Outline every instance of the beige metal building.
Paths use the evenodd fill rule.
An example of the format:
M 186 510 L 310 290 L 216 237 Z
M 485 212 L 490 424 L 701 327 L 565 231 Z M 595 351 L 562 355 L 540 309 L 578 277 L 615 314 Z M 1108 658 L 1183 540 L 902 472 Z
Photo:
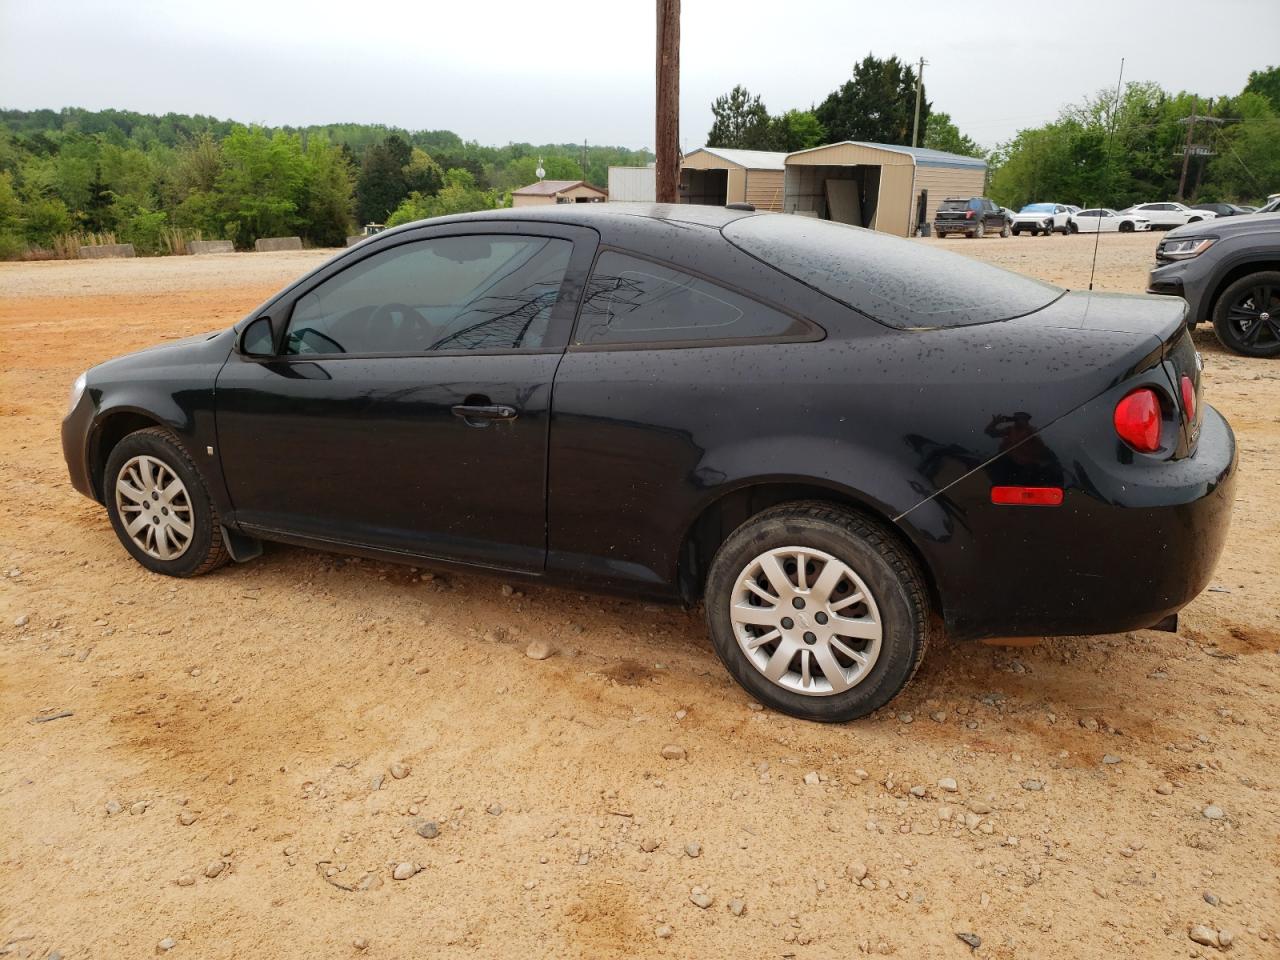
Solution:
M 577 203 L 600 202 L 607 200 L 607 192 L 581 181 L 543 180 L 514 191 L 512 195 L 512 207 L 566 203 Z
M 902 236 L 911 236 L 919 223 L 930 223 L 942 199 L 983 195 L 987 168 L 985 160 L 928 149 L 848 141 L 792 153 L 786 157 L 782 210 L 867 227 Z
M 783 191 L 786 153 L 776 152 L 703 147 L 682 157 L 679 202 L 720 206 L 730 203 L 750 202 L 759 210 L 779 211 L 783 210 Z

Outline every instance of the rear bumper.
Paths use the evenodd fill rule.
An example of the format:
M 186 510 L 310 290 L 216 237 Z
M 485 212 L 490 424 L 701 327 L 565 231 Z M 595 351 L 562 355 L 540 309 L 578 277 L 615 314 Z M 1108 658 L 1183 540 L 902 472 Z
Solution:
M 1236 442 L 1230 427 L 1217 411 L 1206 405 L 1197 451 L 1182 460 L 1146 465 L 1126 463 L 1114 457 L 1114 443 L 1082 444 L 1079 416 L 1088 419 L 1088 405 L 1041 432 L 1042 443 L 1015 458 L 1009 453 L 963 479 L 937 498 L 949 524 L 947 536 L 920 545 L 933 572 L 948 629 L 958 639 L 1008 636 L 1105 634 L 1149 627 L 1184 607 L 1207 586 L 1226 540 L 1233 500 L 1237 460 Z M 1045 482 L 1055 474 L 1066 495 L 1061 507 L 1001 507 L 990 505 L 990 488 L 997 484 Z M 1090 447 L 1112 447 L 1110 457 Z

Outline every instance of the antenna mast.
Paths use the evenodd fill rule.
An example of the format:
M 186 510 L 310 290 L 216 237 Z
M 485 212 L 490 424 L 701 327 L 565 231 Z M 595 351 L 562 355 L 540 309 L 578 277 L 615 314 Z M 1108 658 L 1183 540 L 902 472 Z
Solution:
M 1120 99 L 1124 68 L 1124 59 L 1122 57 L 1116 91 L 1116 95 L 1112 110 L 1111 123 L 1111 128 L 1109 132 L 1105 157 L 1106 161 L 1106 170 L 1109 176 L 1112 142 L 1113 143 Z M 1088 290 L 1093 290 L 1101 231 L 1101 218 L 1099 217 L 1098 228 L 1095 233 L 1095 245 L 1092 262 Z

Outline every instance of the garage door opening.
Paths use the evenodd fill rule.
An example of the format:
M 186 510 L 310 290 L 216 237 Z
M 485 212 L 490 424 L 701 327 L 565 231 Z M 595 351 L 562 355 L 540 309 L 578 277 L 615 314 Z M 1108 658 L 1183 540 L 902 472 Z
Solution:
M 727 203 L 728 183 L 728 170 L 720 169 L 694 170 L 685 168 L 681 171 L 680 202 L 716 206 L 723 206 Z
M 881 169 L 880 165 L 807 165 L 803 166 L 788 166 L 786 173 L 786 212 L 864 227 L 874 227 L 880 189 Z

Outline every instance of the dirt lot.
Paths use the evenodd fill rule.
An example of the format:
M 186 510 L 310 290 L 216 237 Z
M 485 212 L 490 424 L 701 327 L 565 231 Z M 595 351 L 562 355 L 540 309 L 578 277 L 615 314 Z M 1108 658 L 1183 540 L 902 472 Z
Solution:
M 108 356 L 230 323 L 325 253 L 0 265 L 0 922 L 0 957 L 146 957 L 171 944 L 173 957 L 844 957 L 866 953 L 930 959 L 971 955 L 957 932 L 981 937 L 980 958 L 1219 956 L 1188 938 L 1193 923 L 1227 933 L 1229 957 L 1280 957 L 1280 364 L 1232 358 L 1202 333 L 1210 399 L 1233 421 L 1241 447 L 1241 485 L 1230 542 L 1211 589 L 1185 610 L 1181 633 L 1067 638 L 1022 648 L 955 645 L 936 651 L 894 710 L 841 728 L 812 725 L 755 709 L 715 661 L 698 614 L 536 588 L 512 593 L 481 576 L 439 576 L 287 548 L 192 582 L 153 577 L 125 557 L 102 510 L 68 486 L 57 434 L 69 384 L 82 369 Z M 1081 289 L 1087 281 L 1091 238 L 928 241 Z M 1103 237 L 1099 288 L 1140 292 L 1156 238 Z M 524 656 L 533 639 L 555 648 L 545 662 Z M 408 880 L 392 879 L 400 862 L 422 868 Z M 685 759 L 663 759 L 667 744 L 683 747 Z M 696 886 L 712 900 L 704 909 L 690 899 Z

